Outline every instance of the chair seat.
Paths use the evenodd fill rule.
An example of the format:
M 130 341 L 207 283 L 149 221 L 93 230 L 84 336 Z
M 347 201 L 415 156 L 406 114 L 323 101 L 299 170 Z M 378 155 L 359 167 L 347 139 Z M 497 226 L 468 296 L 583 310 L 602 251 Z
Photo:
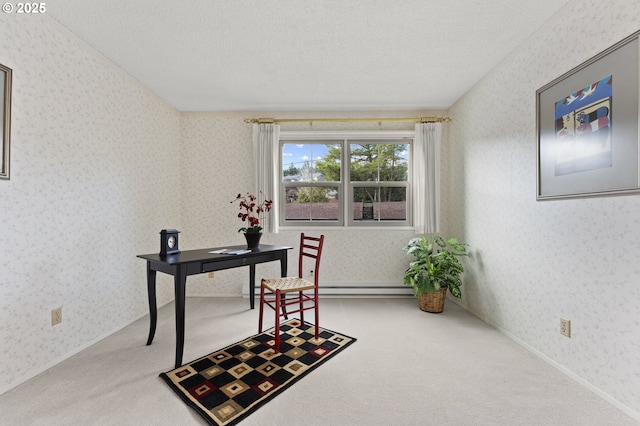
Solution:
M 261 279 L 263 280 L 261 282 L 264 287 L 275 293 L 277 289 L 282 293 L 296 292 L 314 289 L 315 284 L 305 279 L 297 277 L 284 277 L 280 278 Z

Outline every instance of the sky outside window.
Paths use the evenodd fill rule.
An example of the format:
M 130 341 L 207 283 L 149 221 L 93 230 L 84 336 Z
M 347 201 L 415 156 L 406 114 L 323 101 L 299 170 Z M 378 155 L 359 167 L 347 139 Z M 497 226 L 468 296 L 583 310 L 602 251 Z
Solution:
M 299 175 L 302 170 L 306 167 L 310 167 L 315 171 L 317 161 L 325 160 L 328 152 L 330 148 L 324 143 L 309 143 L 305 144 L 283 144 L 282 153 L 282 162 L 283 172 L 286 176 L 288 170 L 297 169 Z M 317 176 L 315 177 L 308 177 L 303 180 L 317 180 Z

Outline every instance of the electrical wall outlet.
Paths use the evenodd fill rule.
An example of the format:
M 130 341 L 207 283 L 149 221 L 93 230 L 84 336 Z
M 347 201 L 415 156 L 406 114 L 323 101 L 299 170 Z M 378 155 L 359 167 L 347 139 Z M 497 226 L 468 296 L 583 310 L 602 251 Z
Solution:
M 312 277 L 314 277 L 314 270 L 310 270 L 309 272 L 309 276 Z
M 62 307 L 57 307 L 59 308 L 52 309 L 51 312 L 51 325 L 54 326 L 61 323 L 62 321 Z
M 560 318 L 560 333 L 565 336 L 570 338 L 571 336 L 571 321 L 563 318 Z
M 208 274 L 208 278 L 212 278 L 210 279 L 214 278 L 214 272 L 209 272 Z

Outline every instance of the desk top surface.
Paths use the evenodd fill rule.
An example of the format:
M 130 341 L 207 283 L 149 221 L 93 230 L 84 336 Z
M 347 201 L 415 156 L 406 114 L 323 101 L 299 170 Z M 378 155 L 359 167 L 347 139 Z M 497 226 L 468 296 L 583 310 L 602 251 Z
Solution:
M 210 253 L 210 252 L 224 249 L 233 250 L 241 250 L 246 249 L 246 245 L 227 246 L 192 250 L 183 250 L 179 253 L 165 256 L 161 256 L 157 253 L 138 255 L 136 256 L 149 261 L 162 262 L 169 264 L 178 264 L 194 262 L 225 260 L 238 257 L 249 257 L 267 253 L 290 250 L 294 248 L 290 246 L 278 246 L 262 244 L 257 248 L 253 249 L 249 252 L 240 254 L 220 253 Z

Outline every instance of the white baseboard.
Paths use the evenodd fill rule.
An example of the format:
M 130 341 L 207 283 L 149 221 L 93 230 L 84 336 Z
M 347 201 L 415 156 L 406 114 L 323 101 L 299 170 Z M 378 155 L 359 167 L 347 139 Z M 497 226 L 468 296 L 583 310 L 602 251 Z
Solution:
M 94 339 L 59 356 L 53 359 L 48 363 L 42 366 L 29 370 L 29 372 L 23 376 L 8 384 L 0 386 L 0 395 L 1 395 L 22 384 L 77 354 L 82 351 L 112 335 L 142 318 L 149 315 L 148 311 L 119 325 Z M 172 300 L 157 305 L 158 309 L 167 304 L 172 302 Z
M 640 421 L 640 413 L 636 411 L 619 401 L 609 394 L 598 388 L 583 378 L 579 376 L 564 366 L 560 364 L 545 354 L 541 352 L 507 331 L 489 322 L 482 316 L 470 309 L 462 303 L 456 300 L 452 301 L 487 324 L 493 327 L 501 333 L 520 345 L 539 358 L 551 365 L 564 374 L 602 398 L 618 409 L 636 420 Z

